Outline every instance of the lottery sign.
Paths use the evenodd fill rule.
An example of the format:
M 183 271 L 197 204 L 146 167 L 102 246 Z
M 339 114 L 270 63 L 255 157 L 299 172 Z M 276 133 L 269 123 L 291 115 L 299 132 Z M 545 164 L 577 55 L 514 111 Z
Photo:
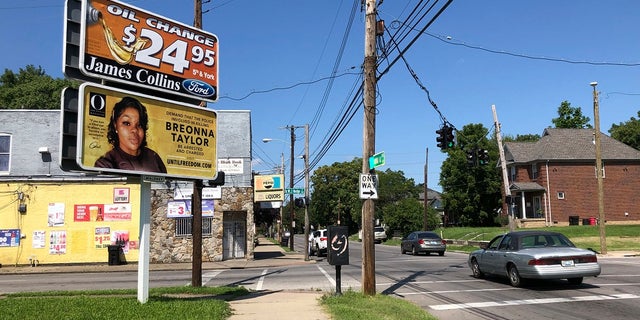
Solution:
M 80 71 L 88 76 L 107 79 L 197 99 L 215 102 L 218 97 L 218 39 L 216 35 L 204 31 L 148 12 L 144 10 L 113 0 L 83 1 L 82 6 L 80 57 Z

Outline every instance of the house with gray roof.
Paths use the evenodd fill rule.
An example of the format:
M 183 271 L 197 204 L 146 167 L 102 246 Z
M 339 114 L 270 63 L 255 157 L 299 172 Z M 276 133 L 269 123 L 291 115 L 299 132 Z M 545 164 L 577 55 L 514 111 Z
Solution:
M 543 131 L 541 139 L 535 142 L 508 142 L 504 144 L 505 159 L 509 181 L 510 194 L 502 210 L 512 213 L 518 220 L 521 226 L 594 224 L 599 216 L 598 205 L 598 183 L 596 175 L 596 166 L 595 135 L 593 129 L 574 129 L 548 128 Z M 635 198 L 640 192 L 640 151 L 633 148 L 606 135 L 601 133 L 601 153 L 603 174 L 605 222 L 609 224 L 623 224 L 640 223 L 640 202 Z

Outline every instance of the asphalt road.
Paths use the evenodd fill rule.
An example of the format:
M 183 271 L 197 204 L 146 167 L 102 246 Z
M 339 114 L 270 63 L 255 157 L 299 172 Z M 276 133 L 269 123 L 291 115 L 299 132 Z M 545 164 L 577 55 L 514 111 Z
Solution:
M 600 258 L 603 274 L 596 278 L 586 278 L 582 285 L 574 286 L 565 281 L 543 281 L 530 284 L 524 288 L 512 288 L 505 279 L 494 278 L 485 280 L 474 279 L 466 263 L 467 254 L 448 252 L 443 258 L 436 255 L 424 256 L 401 255 L 398 247 L 376 245 L 376 284 L 377 292 L 395 296 L 411 301 L 440 319 L 598 319 L 638 319 L 640 312 L 640 258 Z M 203 286 L 240 285 L 252 290 L 307 290 L 331 292 L 336 290 L 336 268 L 328 264 L 325 257 L 310 257 L 318 263 L 266 268 L 203 270 Z M 26 291 L 75 290 L 121 288 L 137 288 L 137 272 L 110 272 L 106 273 L 0 274 L 0 292 Z M 359 291 L 361 287 L 361 244 L 353 241 L 350 246 L 350 264 L 341 268 L 342 292 L 351 289 Z M 150 276 L 150 287 L 187 285 L 191 283 L 191 270 L 174 271 L 151 271 Z M 296 240 L 300 246 L 304 243 L 301 238 Z

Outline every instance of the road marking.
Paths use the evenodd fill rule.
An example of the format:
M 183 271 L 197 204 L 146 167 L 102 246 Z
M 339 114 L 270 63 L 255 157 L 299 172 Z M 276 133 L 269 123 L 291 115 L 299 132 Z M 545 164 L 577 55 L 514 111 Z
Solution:
M 454 290 L 432 291 L 420 291 L 416 292 L 398 293 L 393 293 L 400 296 L 415 295 L 425 295 L 434 294 L 457 293 L 475 292 L 492 291 L 500 291 L 515 290 L 519 290 L 516 288 L 497 288 L 493 289 L 476 289 L 458 290 Z
M 202 275 L 203 283 L 203 284 L 207 284 L 210 280 L 219 275 L 224 270 L 218 270 L 214 271 L 208 272 Z
M 325 276 L 334 287 L 336 286 L 336 283 L 334 279 L 323 269 L 318 265 L 316 265 L 317 267 Z
M 442 280 L 438 281 L 416 281 L 406 282 L 406 284 L 425 284 L 444 283 L 453 283 L 474 282 L 487 282 L 484 280 Z M 375 285 L 387 286 L 396 285 L 399 283 L 397 282 L 393 282 L 391 283 L 378 283 Z
M 261 291 L 262 289 L 263 283 L 266 275 L 268 271 L 268 269 L 264 269 L 257 283 L 255 291 Z
M 638 299 L 640 296 L 633 294 L 617 294 L 615 295 L 603 295 L 581 296 L 566 298 L 556 298 L 534 299 L 513 300 L 509 300 L 497 302 L 480 302 L 456 304 L 448 304 L 434 305 L 428 306 L 434 310 L 449 310 L 460 309 L 479 308 L 498 307 L 531 304 L 543 304 L 558 303 L 575 302 L 594 301 L 607 300 L 630 299 Z

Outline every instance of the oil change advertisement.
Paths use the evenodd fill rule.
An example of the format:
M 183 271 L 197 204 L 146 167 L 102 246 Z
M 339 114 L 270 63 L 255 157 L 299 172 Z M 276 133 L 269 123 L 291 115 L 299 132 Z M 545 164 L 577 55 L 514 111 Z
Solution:
M 207 101 L 215 102 L 218 97 L 218 37 L 212 34 L 117 1 L 99 0 L 91 0 L 82 2 L 82 29 L 80 51 L 80 71 L 89 76 L 116 81 Z

